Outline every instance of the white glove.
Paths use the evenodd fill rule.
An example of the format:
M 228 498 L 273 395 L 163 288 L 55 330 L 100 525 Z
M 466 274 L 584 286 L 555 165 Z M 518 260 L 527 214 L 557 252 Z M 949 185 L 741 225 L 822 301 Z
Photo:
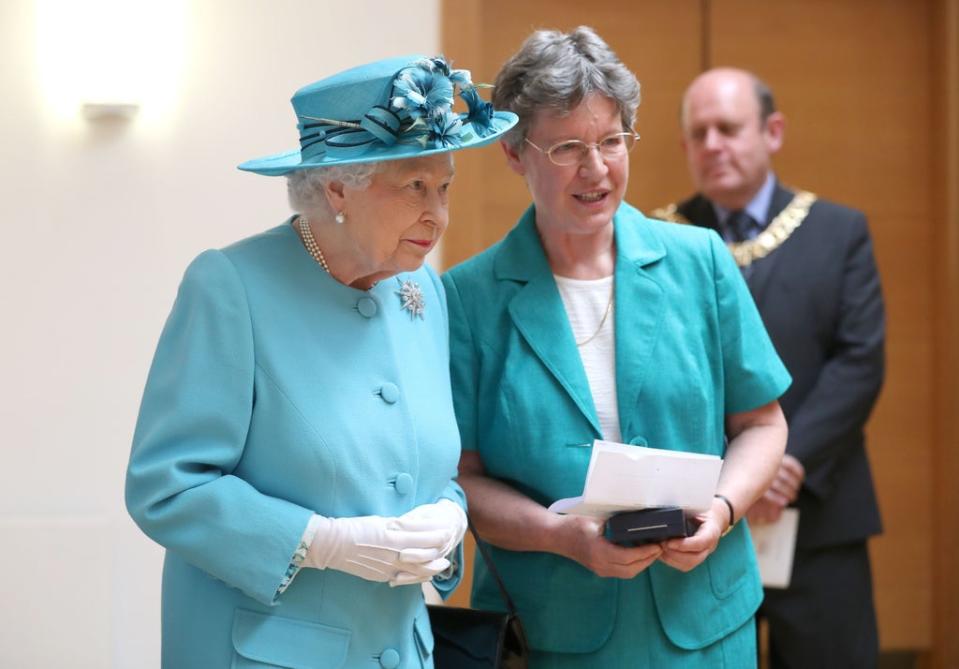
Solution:
M 446 541 L 440 547 L 440 555 L 448 556 L 462 540 L 467 528 L 467 518 L 463 509 L 453 501 L 444 498 L 435 503 L 418 506 L 397 519 L 400 528 L 413 531 L 442 531 L 447 533 Z
M 319 569 L 335 569 L 370 581 L 389 582 L 393 585 L 425 582 L 451 566 L 442 549 L 448 540 L 448 532 L 430 528 L 400 528 L 399 519 L 374 516 L 335 518 L 314 515 L 310 524 L 315 526 L 315 533 L 303 565 Z

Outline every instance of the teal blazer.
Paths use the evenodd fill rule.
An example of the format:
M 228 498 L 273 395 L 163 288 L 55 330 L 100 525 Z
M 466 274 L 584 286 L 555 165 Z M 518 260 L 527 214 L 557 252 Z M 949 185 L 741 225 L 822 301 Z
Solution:
M 448 498 L 463 504 L 462 491 L 454 481 L 460 450 L 450 391 L 445 298 L 438 277 L 428 268 L 382 281 L 367 293 L 333 281 L 304 249 L 291 225 L 286 224 L 221 250 L 204 252 L 188 268 L 158 346 L 144 394 L 127 475 L 126 500 L 131 516 L 150 537 L 166 548 L 162 597 L 162 665 L 174 669 L 246 667 L 431 667 L 433 642 L 420 585 L 393 588 L 332 570 L 302 569 L 282 595 L 277 594 L 312 513 L 330 516 L 399 515 L 421 504 Z M 400 308 L 399 279 L 417 281 L 425 297 L 425 319 L 415 318 Z M 459 575 L 436 584 L 449 592 Z
M 616 384 L 622 436 L 625 442 L 667 449 L 724 455 L 724 419 L 727 414 L 754 409 L 778 398 L 791 380 L 775 353 L 740 274 L 716 233 L 648 219 L 625 203 L 614 216 L 616 250 L 615 289 Z M 532 207 L 501 242 L 443 275 L 450 310 L 451 364 L 455 407 L 464 449 L 478 451 L 489 476 L 504 481 L 543 505 L 582 493 L 593 440 L 602 437 L 589 386 L 559 294 L 535 227 Z M 492 557 L 517 605 L 533 648 L 556 652 L 583 653 L 600 648 L 611 634 L 619 580 L 601 578 L 571 560 L 549 553 L 508 551 L 492 548 Z M 664 632 L 679 648 L 700 649 L 739 629 L 754 613 L 763 595 L 746 523 L 739 523 L 705 562 L 686 574 L 658 562 L 649 569 L 655 603 Z M 501 610 L 501 597 L 479 555 L 473 585 L 474 606 Z

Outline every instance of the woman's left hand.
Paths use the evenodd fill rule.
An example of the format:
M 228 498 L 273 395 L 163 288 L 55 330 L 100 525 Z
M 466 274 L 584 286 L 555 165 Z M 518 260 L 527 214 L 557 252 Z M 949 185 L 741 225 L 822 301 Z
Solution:
M 448 499 L 442 499 L 435 503 L 419 505 L 397 519 L 399 528 L 414 531 L 442 530 L 448 534 L 443 546 L 439 547 L 441 555 L 449 555 L 462 540 L 467 528 L 467 521 L 466 514 L 460 506 Z
M 661 544 L 664 551 L 659 560 L 683 572 L 690 571 L 703 562 L 717 547 L 722 535 L 734 521 L 733 508 L 748 509 L 763 493 L 773 479 L 783 457 L 788 432 L 786 422 L 778 403 L 774 401 L 755 409 L 726 415 L 726 432 L 729 440 L 717 489 L 722 491 L 722 496 L 714 498 L 709 510 L 698 517 L 702 523 L 693 536 L 682 539 L 672 539 Z M 800 483 L 797 472 L 790 471 L 786 478 L 797 490 Z
M 663 552 L 659 559 L 666 564 L 682 572 L 689 572 L 703 562 L 717 547 L 722 534 L 728 524 L 727 510 L 725 506 L 717 510 L 715 501 L 713 507 L 707 512 L 698 516 L 701 523 L 693 536 L 680 539 L 672 539 L 662 543 Z

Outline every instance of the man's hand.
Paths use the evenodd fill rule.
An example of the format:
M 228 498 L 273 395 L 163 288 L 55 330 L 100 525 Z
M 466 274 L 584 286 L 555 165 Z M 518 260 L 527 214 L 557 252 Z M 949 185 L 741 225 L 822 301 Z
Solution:
M 805 478 L 805 470 L 801 463 L 794 457 L 788 454 L 784 454 L 782 461 L 775 477 L 769 488 L 764 494 L 747 512 L 747 519 L 752 524 L 762 524 L 776 522 L 781 515 L 782 510 L 797 499 L 803 482 Z

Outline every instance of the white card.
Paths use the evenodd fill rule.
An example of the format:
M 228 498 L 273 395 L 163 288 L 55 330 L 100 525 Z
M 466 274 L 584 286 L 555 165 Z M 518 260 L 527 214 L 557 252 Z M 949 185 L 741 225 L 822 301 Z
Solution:
M 788 508 L 783 510 L 779 520 L 773 523 L 749 526 L 756 553 L 762 582 L 765 587 L 774 588 L 789 588 L 798 529 L 799 513 L 797 509 Z
M 653 507 L 677 506 L 692 513 L 707 511 L 711 506 L 723 461 L 718 456 L 667 450 L 595 440 L 582 497 L 559 499 L 549 509 L 554 512 L 607 517 L 615 512 Z

